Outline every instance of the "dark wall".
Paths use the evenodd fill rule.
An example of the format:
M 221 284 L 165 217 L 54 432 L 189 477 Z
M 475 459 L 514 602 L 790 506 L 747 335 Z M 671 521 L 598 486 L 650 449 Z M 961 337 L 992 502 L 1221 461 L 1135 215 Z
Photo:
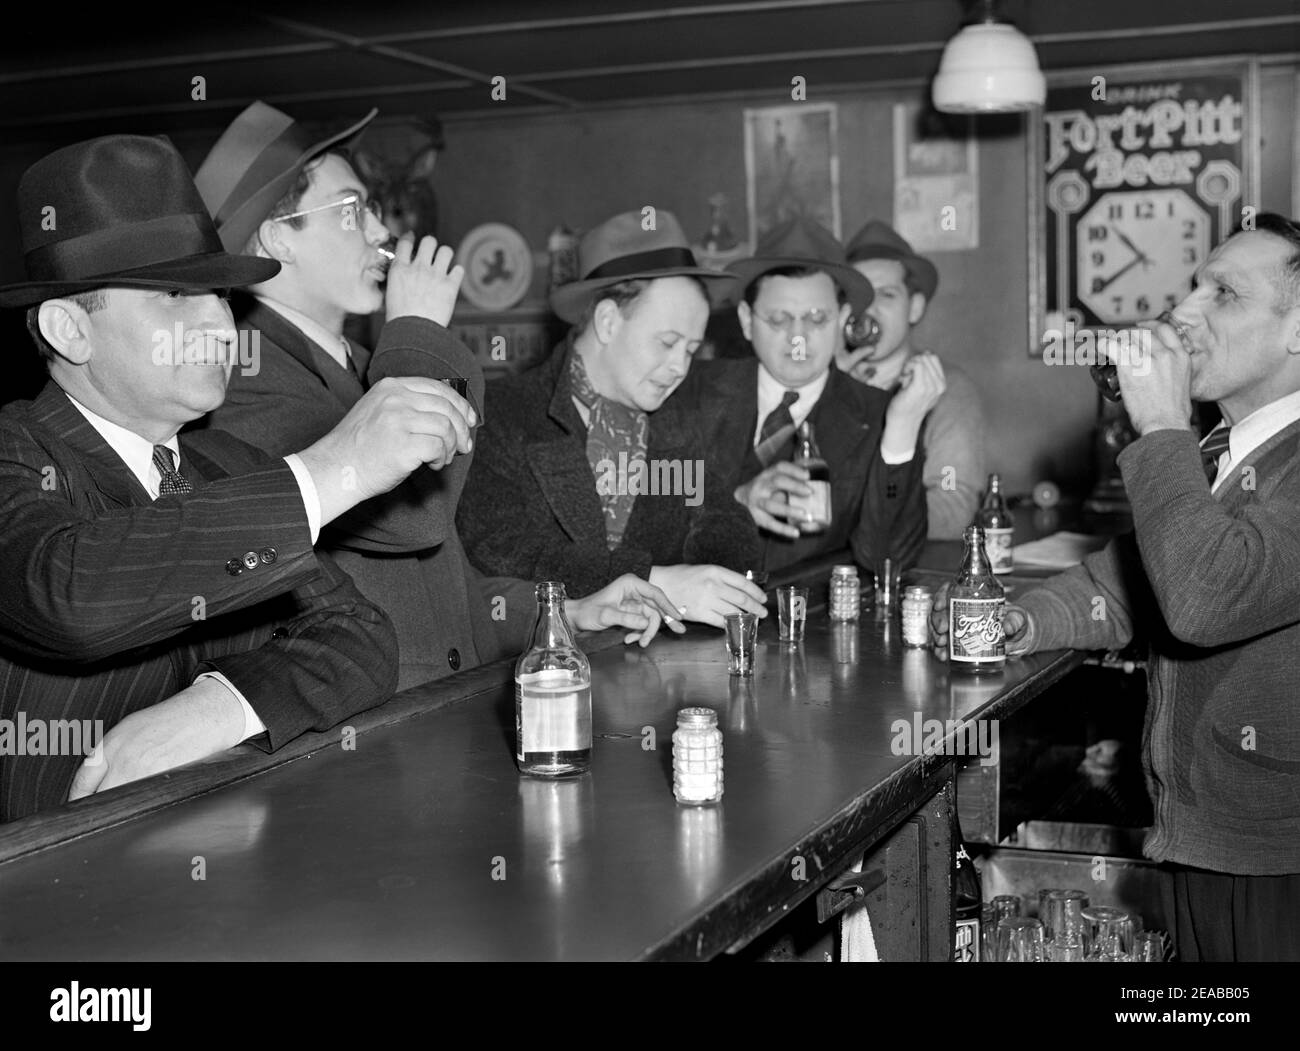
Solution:
M 444 238 L 454 243 L 481 222 L 502 221 L 518 227 L 536 251 L 544 249 L 548 232 L 559 223 L 585 229 L 620 211 L 651 204 L 674 211 L 694 238 L 708 227 L 708 197 L 721 190 L 732 200 L 731 221 L 738 235 L 746 235 L 743 109 L 785 103 L 785 97 L 755 98 L 592 111 L 576 114 L 446 121 L 447 146 L 435 173 Z M 1011 490 L 1027 490 L 1037 479 L 1050 478 L 1069 490 L 1088 486 L 1096 394 L 1083 370 L 1048 368 L 1029 358 L 1025 139 L 1018 118 L 998 118 L 979 123 L 979 249 L 933 254 L 941 279 L 939 292 L 920 328 L 918 342 L 968 371 L 984 395 L 989 422 L 986 440 L 993 466 L 1002 471 Z M 838 102 L 841 215 L 846 236 L 871 217 L 892 218 L 893 183 L 892 104 L 921 97 L 922 88 L 835 93 L 809 100 Z M 1261 207 L 1292 213 L 1293 153 L 1296 141 L 1296 67 L 1271 67 L 1261 76 Z M 28 164 L 62 142 L 9 142 L 0 154 L 0 280 L 21 278 L 13 204 L 18 177 Z M 0 401 L 27 391 L 40 377 L 18 311 L 0 311 L 8 356 L 0 376 Z M 221 129 L 214 127 L 172 136 L 189 162 L 196 165 Z M 390 124 L 400 115 L 384 114 Z

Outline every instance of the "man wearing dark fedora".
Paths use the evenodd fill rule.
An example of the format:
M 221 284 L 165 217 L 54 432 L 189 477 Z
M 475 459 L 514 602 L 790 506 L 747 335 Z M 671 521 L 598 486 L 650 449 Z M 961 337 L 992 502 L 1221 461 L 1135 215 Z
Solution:
M 741 610 L 763 614 L 764 593 L 740 572 L 754 564 L 758 535 L 713 470 L 714 458 L 702 438 L 702 421 L 672 395 L 687 375 L 702 340 L 711 306 L 734 280 L 728 275 L 698 266 L 675 215 L 661 209 L 619 214 L 586 233 L 578 245 L 580 279 L 552 291 L 553 311 L 573 327 L 564 342 L 542 364 L 493 383 L 459 519 L 472 559 L 487 572 L 564 579 L 578 595 L 597 589 L 624 572 L 659 585 L 684 618 L 722 626 L 724 615 Z
M 375 111 L 336 135 L 316 136 L 278 109 L 257 101 L 242 111 L 213 147 L 194 176 L 227 250 L 275 260 L 280 271 L 234 300 L 236 321 L 256 366 L 234 371 L 225 402 L 208 417 L 207 424 L 275 454 L 297 449 L 331 430 L 373 385 L 396 376 L 424 376 L 448 394 L 445 409 L 457 427 L 475 423 L 470 406 L 441 381 L 463 380 L 469 404 L 482 406 L 483 376 L 474 354 L 447 331 L 463 271 L 451 265 L 452 250 L 425 237 L 417 247 L 410 236 L 396 241 L 391 267 L 379 248 L 390 237 L 345 149 L 376 115 Z M 390 614 L 399 640 L 399 689 L 440 678 L 520 651 L 536 611 L 533 581 L 481 575 L 468 563 L 454 517 L 471 457 L 460 456 L 438 470 L 419 469 L 402 485 L 361 505 L 321 533 L 320 545 L 349 573 L 362 593 Z M 666 600 L 630 578 L 568 607 L 576 628 L 591 629 L 620 624 L 653 634 Z M 342 334 L 345 317 L 383 308 L 386 319 L 373 354 Z
M 843 248 L 829 231 L 798 216 L 773 228 L 761 239 L 755 255 L 727 267 L 739 279 L 734 293 L 740 325 L 756 356 L 752 359 L 725 359 L 704 363 L 692 373 L 682 394 L 706 422 L 709 448 L 724 464 L 737 502 L 746 507 L 765 537 L 764 567 L 770 571 L 819 554 L 849 548 L 860 565 L 874 570 L 887 556 L 901 569 L 914 563 L 926 538 L 925 507 L 920 481 L 919 425 L 936 394 L 930 370 L 918 369 L 897 399 L 854 382 L 831 365 L 849 319 L 864 312 L 872 302 L 873 286 L 846 262 Z M 795 522 L 800 513 L 789 498 L 810 495 L 807 470 L 792 463 L 796 428 L 808 420 L 830 472 L 832 521 L 821 533 L 801 533 Z
M 0 756 L 0 820 L 13 819 L 210 755 L 252 737 L 269 751 L 309 729 L 323 730 L 388 698 L 395 685 L 396 643 L 391 623 L 313 543 L 318 529 L 367 497 L 390 488 L 421 463 L 444 464 L 468 445 L 469 433 L 449 425 L 437 387 L 426 380 L 389 381 L 331 433 L 279 460 L 222 433 L 180 433 L 183 426 L 221 404 L 235 351 L 231 314 L 217 291 L 268 280 L 278 263 L 226 254 L 180 155 L 165 138 L 110 136 L 60 149 L 29 168 L 18 186 L 19 215 L 28 281 L 0 288 L 0 307 L 28 307 L 28 325 L 50 377 L 35 401 L 9 403 L 0 413 L 0 690 L 0 714 L 7 724 L 54 729 L 70 720 L 91 728 L 92 753 L 7 748 Z
M 872 219 L 852 238 L 846 251 L 848 262 L 872 283 L 876 296 L 866 312 L 878 327 L 879 340 L 861 348 L 841 347 L 836 356 L 839 367 L 859 381 L 890 392 L 899 389 L 904 370 L 924 364 L 935 372 L 943 383 L 943 393 L 925 418 L 920 436 L 925 450 L 924 484 L 926 493 L 929 538 L 949 540 L 958 539 L 977 511 L 987 468 L 984 442 L 986 426 L 978 390 L 963 371 L 914 346 L 913 330 L 922 319 L 937 290 L 938 272 L 931 261 L 916 254 L 909 243 L 886 223 Z

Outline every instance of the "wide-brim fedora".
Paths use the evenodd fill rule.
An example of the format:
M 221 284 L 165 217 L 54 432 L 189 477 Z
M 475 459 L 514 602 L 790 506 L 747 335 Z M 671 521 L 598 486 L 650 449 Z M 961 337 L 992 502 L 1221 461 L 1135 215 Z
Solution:
M 280 198 L 290 189 L 304 166 L 317 156 L 358 136 L 377 115 L 377 108 L 344 130 L 319 139 L 288 115 L 262 101 L 253 102 L 230 124 L 196 171 L 194 180 L 228 251 L 240 252 Z
M 657 208 L 650 229 L 646 229 L 646 218 L 640 210 L 615 216 L 589 231 L 580 240 L 578 248 L 578 268 L 581 278 L 553 289 L 550 300 L 553 311 L 563 320 L 572 324 L 578 322 L 586 309 L 603 290 L 625 281 L 657 279 L 676 276 L 696 277 L 705 283 L 711 308 L 724 302 L 735 281 L 732 274 L 699 266 L 676 217 L 669 211 Z
M 0 287 L 0 307 L 31 306 L 48 299 L 110 286 L 157 289 L 207 290 L 246 286 L 270 279 L 280 270 L 278 261 L 227 254 L 181 155 L 167 138 L 115 134 L 61 148 L 36 162 L 21 176 L 17 196 L 26 281 Z
M 843 247 L 830 231 L 810 220 L 796 216 L 775 226 L 761 237 L 752 257 L 732 262 L 727 269 L 738 277 L 739 285 L 733 293 L 738 300 L 755 280 L 772 271 L 790 268 L 810 268 L 826 272 L 844 292 L 854 314 L 860 314 L 874 299 L 874 289 L 867 279 L 847 263 Z
M 939 281 L 937 269 L 929 260 L 916 254 L 909 242 L 883 221 L 872 219 L 852 239 L 846 249 L 847 260 L 851 263 L 876 258 L 900 261 L 911 280 L 912 288 L 925 296 L 927 301 L 932 299 Z

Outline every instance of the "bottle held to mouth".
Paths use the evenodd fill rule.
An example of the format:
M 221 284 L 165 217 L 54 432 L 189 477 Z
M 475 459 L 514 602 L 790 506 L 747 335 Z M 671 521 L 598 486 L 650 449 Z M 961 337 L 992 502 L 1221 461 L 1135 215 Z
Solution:
M 806 484 L 813 490 L 810 496 L 789 496 L 789 504 L 801 514 L 793 522 L 804 533 L 815 533 L 824 531 L 830 525 L 832 518 L 831 491 L 829 469 L 817 446 L 813 425 L 805 420 L 797 430 L 793 463 L 806 469 L 810 475 Z
M 879 324 L 869 314 L 852 314 L 845 323 L 844 332 L 845 344 L 849 350 L 855 350 L 865 346 L 872 346 L 879 342 L 881 335 Z

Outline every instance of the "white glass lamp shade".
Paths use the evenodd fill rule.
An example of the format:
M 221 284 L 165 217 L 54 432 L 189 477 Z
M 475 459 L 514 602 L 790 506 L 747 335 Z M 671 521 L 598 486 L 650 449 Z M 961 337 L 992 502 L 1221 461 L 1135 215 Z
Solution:
M 933 103 L 939 111 L 957 113 L 988 113 L 1026 110 L 1045 101 L 1046 83 L 1031 41 L 1008 23 L 986 22 L 966 26 L 946 44 L 932 88 Z

